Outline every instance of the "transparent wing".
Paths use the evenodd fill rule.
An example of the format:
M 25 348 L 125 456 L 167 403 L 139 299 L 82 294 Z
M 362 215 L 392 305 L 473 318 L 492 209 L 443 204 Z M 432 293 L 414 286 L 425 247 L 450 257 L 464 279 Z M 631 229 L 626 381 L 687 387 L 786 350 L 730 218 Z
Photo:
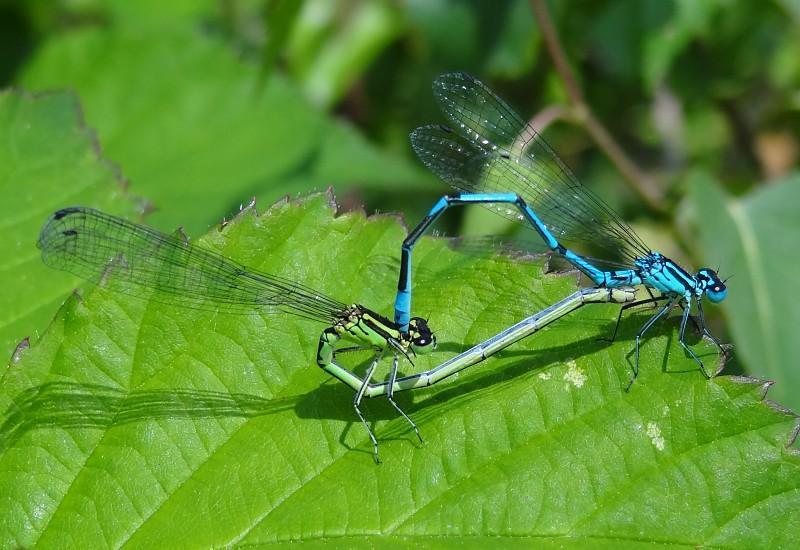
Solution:
M 332 322 L 347 306 L 309 288 L 289 280 L 249 269 L 217 253 L 190 244 L 178 236 L 170 235 L 86 207 L 73 207 L 60 210 L 51 216 L 42 229 L 38 242 L 44 263 L 51 267 L 63 270 L 122 293 L 149 298 L 183 307 L 239 313 L 272 312 L 282 311 L 326 322 Z
M 512 258 L 550 255 L 550 251 L 541 239 L 524 239 L 494 235 L 480 235 L 476 236 L 462 236 L 450 238 L 447 243 L 451 249 L 462 254 L 478 257 L 508 256 Z
M 545 255 L 550 257 L 548 263 L 551 268 L 556 265 L 559 270 L 573 270 L 574 266 L 551 252 L 540 238 L 501 237 L 496 235 L 482 235 L 480 236 L 454 237 L 449 239 L 448 246 L 455 251 L 467 255 L 478 257 L 492 257 L 503 256 L 513 258 L 528 258 Z M 586 257 L 594 265 L 602 269 L 614 270 L 627 269 L 629 265 L 609 260 Z
M 626 223 L 605 203 L 586 187 L 582 185 L 540 135 L 520 118 L 510 107 L 479 81 L 464 73 L 441 75 L 434 83 L 434 94 L 443 112 L 453 125 L 454 130 L 441 126 L 428 126 L 416 129 L 411 136 L 412 145 L 423 162 L 449 184 L 463 192 L 514 192 L 523 197 L 549 229 L 563 244 L 588 243 L 594 248 L 600 248 L 611 257 L 621 258 L 629 262 L 650 252 L 648 248 Z M 499 213 L 522 222 L 516 212 L 502 206 Z

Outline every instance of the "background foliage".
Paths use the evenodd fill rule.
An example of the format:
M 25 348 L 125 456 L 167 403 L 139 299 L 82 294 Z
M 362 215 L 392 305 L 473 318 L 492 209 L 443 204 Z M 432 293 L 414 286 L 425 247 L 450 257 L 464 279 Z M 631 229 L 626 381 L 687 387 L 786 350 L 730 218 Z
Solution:
M 473 1 L 238 0 L 170 3 L 85 0 L 81 2 L 6 2 L 1 5 L 0 84 L 22 86 L 30 91 L 68 88 L 78 93 L 90 127 L 96 128 L 109 158 L 124 167 L 136 196 L 146 198 L 155 209 L 149 221 L 168 230 L 181 224 L 196 235 L 254 195 L 267 203 L 283 195 L 334 186 L 344 206 L 365 203 L 367 210 L 402 211 L 415 220 L 446 187 L 424 171 L 408 151 L 407 134 L 416 125 L 440 120 L 430 93 L 430 80 L 442 71 L 467 70 L 482 78 L 526 115 L 532 116 L 578 175 L 624 213 L 656 247 L 691 266 L 710 265 L 731 276 L 731 299 L 716 310 L 713 328 L 736 348 L 730 369 L 779 380 L 773 395 L 798 408 L 798 349 L 786 337 L 786 327 L 798 326 L 798 308 L 779 302 L 795 268 L 792 250 L 800 221 L 780 206 L 792 203 L 798 154 L 800 11 L 796 2 L 619 0 L 550 2 L 549 14 L 575 80 L 573 87 L 556 68 L 529 0 Z M 509 232 L 508 228 L 478 211 L 452 213 L 445 223 L 449 231 L 463 233 Z M 592 121 L 606 128 L 636 170 L 629 172 L 609 154 Z M 755 217 L 753 232 L 713 214 L 732 209 Z M 767 229 L 758 219 L 775 221 Z
M 74 281 L 44 271 L 32 246 L 39 225 L 52 208 L 80 202 L 130 216 L 148 213 L 147 222 L 169 231 L 180 225 L 196 237 L 254 196 L 264 205 L 282 196 L 334 187 L 344 211 L 364 203 L 367 212 L 401 210 L 412 224 L 447 187 L 425 172 L 410 152 L 406 135 L 416 125 L 439 121 L 429 84 L 438 73 L 456 70 L 473 72 L 535 122 L 580 178 L 621 211 L 653 247 L 692 267 L 709 265 L 732 277 L 728 301 L 712 309 L 712 330 L 735 346 L 727 370 L 776 380 L 769 397 L 800 410 L 800 347 L 795 344 L 800 308 L 793 298 L 800 232 L 798 164 L 800 112 L 800 4 L 794 0 L 612 0 L 594 1 L 324 0 L 84 1 L 0 1 L 0 86 L 12 88 L 0 94 L 0 121 L 6 138 L 0 149 L 0 195 L 4 209 L 0 246 L 4 259 L 0 306 L 0 341 L 8 358 L 25 335 L 36 341 Z M 454 234 L 512 233 L 516 230 L 476 209 L 451 213 L 441 226 Z

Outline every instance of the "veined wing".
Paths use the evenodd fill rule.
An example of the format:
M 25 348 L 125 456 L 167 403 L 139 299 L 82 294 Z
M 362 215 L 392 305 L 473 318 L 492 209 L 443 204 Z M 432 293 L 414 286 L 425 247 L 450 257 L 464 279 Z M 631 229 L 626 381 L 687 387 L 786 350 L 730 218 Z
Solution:
M 240 313 L 275 312 L 282 311 L 325 322 L 333 321 L 346 305 L 290 280 L 255 271 L 212 251 L 188 243 L 178 236 L 166 234 L 90 208 L 72 207 L 56 211 L 44 225 L 37 243 L 46 264 L 120 292 L 190 308 Z
M 444 113 L 454 126 L 454 130 L 441 126 L 428 126 L 416 129 L 411 136 L 412 145 L 423 162 L 449 184 L 464 192 L 513 192 L 522 196 L 557 239 L 566 245 L 582 242 L 604 250 L 611 257 L 621 257 L 629 262 L 648 253 L 649 249 L 625 222 L 605 203 L 586 187 L 582 185 L 540 135 L 482 83 L 463 73 L 442 75 L 434 81 L 434 93 Z M 498 211 L 506 216 L 521 222 L 517 212 L 503 205 Z

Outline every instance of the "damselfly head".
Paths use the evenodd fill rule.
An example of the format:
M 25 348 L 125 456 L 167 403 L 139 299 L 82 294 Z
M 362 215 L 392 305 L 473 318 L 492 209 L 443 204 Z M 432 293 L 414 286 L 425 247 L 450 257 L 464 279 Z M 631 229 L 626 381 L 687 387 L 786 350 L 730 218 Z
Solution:
M 436 349 L 437 343 L 436 339 L 433 333 L 429 328 L 427 320 L 419 317 L 413 317 L 409 323 L 409 335 L 412 351 L 417 354 L 426 354 Z
M 727 288 L 724 281 L 719 278 L 717 272 L 709 268 L 704 268 L 699 270 L 695 277 L 705 291 L 705 293 L 709 300 L 714 303 L 718 303 L 725 299 L 727 295 Z

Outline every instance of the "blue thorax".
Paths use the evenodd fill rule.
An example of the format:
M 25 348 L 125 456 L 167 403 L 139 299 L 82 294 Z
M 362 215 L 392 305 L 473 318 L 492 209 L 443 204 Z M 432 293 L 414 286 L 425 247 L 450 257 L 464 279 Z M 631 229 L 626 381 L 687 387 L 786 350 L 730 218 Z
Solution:
M 704 268 L 692 275 L 670 259 L 657 252 L 652 252 L 647 256 L 637 259 L 634 263 L 637 267 L 643 284 L 667 294 L 676 295 L 693 295 L 698 298 L 707 295 L 709 300 L 716 303 L 723 300 L 727 293 L 727 289 L 714 270 Z

